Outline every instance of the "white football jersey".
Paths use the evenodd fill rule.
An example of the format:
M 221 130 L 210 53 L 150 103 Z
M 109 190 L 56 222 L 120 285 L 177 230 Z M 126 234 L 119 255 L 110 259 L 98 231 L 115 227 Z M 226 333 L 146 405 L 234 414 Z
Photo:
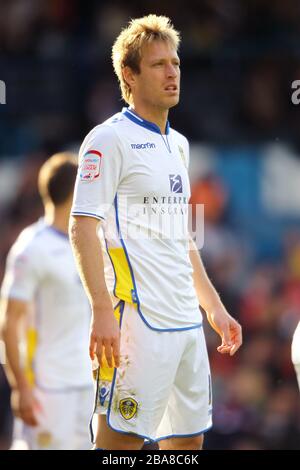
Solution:
M 71 388 L 79 388 L 91 385 L 91 366 L 88 354 L 89 346 L 89 334 L 90 312 L 89 304 L 76 269 L 68 236 L 48 225 L 41 220 L 22 231 L 9 253 L 5 276 L 0 294 L 6 298 L 11 298 L 29 302 L 31 307 L 27 320 L 27 346 L 26 369 L 30 381 L 45 390 L 59 390 Z
M 292 347 L 292 361 L 294 365 L 300 366 L 300 320 L 296 328 L 293 336 Z M 300 387 L 300 383 L 299 381 L 299 385 Z
M 105 243 L 110 265 L 106 270 L 106 276 L 113 268 L 114 276 L 113 292 L 116 297 L 125 301 L 136 304 L 139 314 L 149 327 L 158 330 L 172 330 L 198 328 L 202 322 L 201 315 L 192 277 L 192 266 L 189 258 L 188 229 L 188 203 L 190 196 L 190 187 L 187 169 L 189 157 L 189 148 L 187 139 L 167 125 L 166 134 L 162 135 L 158 127 L 154 124 L 139 117 L 132 109 L 124 108 L 122 112 L 117 114 L 92 130 L 84 140 L 80 150 L 79 168 L 75 188 L 72 215 L 90 216 L 104 221 L 102 225 L 104 233 Z

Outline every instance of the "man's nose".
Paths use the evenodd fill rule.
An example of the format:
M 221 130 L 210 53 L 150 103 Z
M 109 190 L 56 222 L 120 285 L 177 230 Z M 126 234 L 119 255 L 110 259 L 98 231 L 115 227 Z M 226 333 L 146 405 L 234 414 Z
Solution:
M 168 64 L 167 66 L 167 70 L 166 70 L 168 78 L 176 78 L 178 74 L 178 71 L 176 66 L 172 64 Z

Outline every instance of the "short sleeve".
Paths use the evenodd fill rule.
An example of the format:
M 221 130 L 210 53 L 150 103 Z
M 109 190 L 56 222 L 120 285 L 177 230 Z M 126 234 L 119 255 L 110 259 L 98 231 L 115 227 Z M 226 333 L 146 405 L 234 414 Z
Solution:
M 109 126 L 101 125 L 92 130 L 85 139 L 80 149 L 79 156 L 79 166 L 75 186 L 73 204 L 71 214 L 76 215 L 89 216 L 105 220 L 110 208 L 113 203 L 118 187 L 122 177 L 123 164 L 122 159 L 122 154 L 118 137 L 114 130 Z
M 38 254 L 29 249 L 20 250 L 13 246 L 7 258 L 6 269 L 1 291 L 1 296 L 5 298 L 14 298 L 19 300 L 28 301 L 32 300 L 40 282 L 42 275 L 39 269 L 39 265 L 41 262 Z

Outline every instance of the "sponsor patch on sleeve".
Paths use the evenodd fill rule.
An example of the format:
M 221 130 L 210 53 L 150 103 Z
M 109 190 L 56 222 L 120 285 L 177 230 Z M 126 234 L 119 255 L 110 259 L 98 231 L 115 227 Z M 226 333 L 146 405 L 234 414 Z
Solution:
M 98 178 L 100 175 L 100 171 L 102 154 L 98 151 L 94 150 L 91 150 L 84 154 L 82 161 L 80 165 L 80 179 L 83 181 L 89 182 L 94 180 Z

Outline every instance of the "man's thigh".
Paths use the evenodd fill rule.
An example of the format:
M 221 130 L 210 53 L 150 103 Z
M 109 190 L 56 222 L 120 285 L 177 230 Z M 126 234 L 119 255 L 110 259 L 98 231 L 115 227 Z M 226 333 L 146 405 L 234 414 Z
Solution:
M 133 435 L 129 435 L 114 431 L 107 424 L 105 415 L 98 415 L 98 423 L 96 439 L 96 448 L 106 450 L 137 450 L 141 449 L 144 443 L 144 439 L 138 437 Z
M 203 445 L 203 434 L 200 435 L 191 437 L 181 437 L 175 438 L 175 437 L 159 441 L 159 446 L 160 450 L 201 450 Z

